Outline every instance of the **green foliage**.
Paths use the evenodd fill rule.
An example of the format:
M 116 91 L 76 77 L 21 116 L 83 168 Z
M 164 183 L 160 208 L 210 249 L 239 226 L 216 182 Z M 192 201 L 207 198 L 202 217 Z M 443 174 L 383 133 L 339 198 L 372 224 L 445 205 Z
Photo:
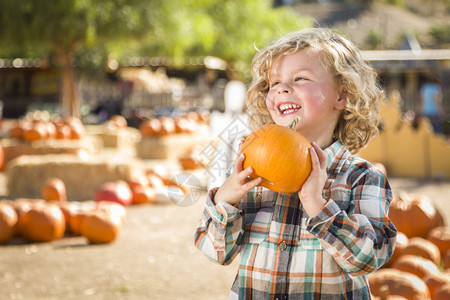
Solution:
M 364 40 L 364 44 L 366 47 L 367 48 L 372 50 L 376 49 L 380 49 L 382 45 L 383 39 L 383 37 L 379 30 L 373 29 L 371 29 L 367 35 Z
M 450 24 L 436 23 L 430 27 L 429 32 L 430 36 L 434 39 L 437 44 L 446 44 L 450 43 Z
M 310 20 L 300 18 L 297 14 L 287 8 L 272 8 L 272 1 L 268 0 L 174 0 L 170 1 L 162 1 L 160 11 L 153 23 L 155 30 L 150 32 L 140 48 L 139 54 L 143 56 L 168 56 L 173 59 L 175 64 L 181 64 L 186 56 L 198 56 L 213 55 L 232 63 L 241 71 L 248 69 L 251 59 L 256 52 L 255 47 L 262 47 L 269 41 L 289 31 L 296 30 L 311 25 Z
M 103 43 L 112 38 L 119 38 L 132 32 L 141 32 L 144 18 L 139 8 L 143 1 L 131 0 L 69 0 L 65 1 L 43 0 L 23 0 L 19 1 L 11 0 L 1 0 L 0 5 L 0 47 L 11 45 L 18 48 L 31 46 L 41 48 L 46 48 L 50 47 L 67 51 L 72 51 L 80 46 L 88 46 Z
M 125 0 L 67 0 L 63 1 L 45 0 L 1 0 L 0 5 L 0 56 L 14 56 L 41 55 L 48 52 L 52 49 L 69 53 L 75 53 L 75 60 L 78 66 L 97 66 L 106 60 L 107 53 L 111 53 L 120 60 L 132 56 L 161 56 L 170 58 L 174 64 L 181 65 L 186 57 L 211 55 L 216 56 L 243 68 L 247 68 L 255 52 L 255 47 L 261 47 L 267 42 L 289 31 L 296 30 L 312 24 L 309 20 L 303 19 L 287 8 L 273 8 L 271 0 Z

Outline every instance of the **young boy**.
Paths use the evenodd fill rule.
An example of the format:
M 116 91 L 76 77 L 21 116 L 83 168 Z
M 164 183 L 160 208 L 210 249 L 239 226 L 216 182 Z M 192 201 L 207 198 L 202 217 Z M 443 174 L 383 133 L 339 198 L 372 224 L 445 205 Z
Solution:
M 260 187 L 261 178 L 251 179 L 252 167 L 243 170 L 244 154 L 238 155 L 231 173 L 221 187 L 210 190 L 202 218 L 195 236 L 196 246 L 209 258 L 221 264 L 229 264 L 237 255 L 241 255 L 239 271 L 230 293 L 229 299 L 370 299 L 367 274 L 381 267 L 391 256 L 395 246 L 396 230 L 388 218 L 388 208 L 393 196 L 386 177 L 367 161 L 353 156 L 377 134 L 378 116 L 378 103 L 382 98 L 382 92 L 376 84 L 376 75 L 370 67 L 364 63 L 359 52 L 352 43 L 330 30 L 317 28 L 290 33 L 263 49 L 255 56 L 252 66 L 253 81 L 247 93 L 247 106 L 249 113 L 249 125 L 254 129 L 268 123 L 288 126 L 298 115 L 300 119 L 295 129 L 312 143 L 310 150 L 312 167 L 309 177 L 297 193 L 283 194 Z

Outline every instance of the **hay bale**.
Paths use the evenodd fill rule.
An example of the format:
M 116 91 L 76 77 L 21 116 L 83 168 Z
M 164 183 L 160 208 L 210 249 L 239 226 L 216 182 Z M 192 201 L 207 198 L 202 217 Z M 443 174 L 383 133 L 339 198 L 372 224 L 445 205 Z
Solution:
M 122 128 L 111 128 L 105 125 L 89 125 L 85 126 L 87 134 L 98 138 L 103 141 L 103 146 L 109 148 L 117 148 L 119 149 L 134 148 L 137 142 L 141 139 L 141 135 L 138 129 L 130 127 Z
M 204 134 L 195 132 L 197 133 L 186 133 L 174 134 L 166 136 L 156 137 L 146 137 L 141 139 L 136 145 L 136 154 L 139 158 L 146 159 L 166 159 L 170 160 L 177 159 L 181 157 L 191 150 L 196 150 L 200 152 L 204 149 L 216 144 L 216 138 L 210 134 Z
M 104 183 L 108 181 L 121 180 L 127 180 L 136 174 L 143 174 L 142 164 L 138 161 L 128 158 L 111 155 L 92 155 L 84 161 L 74 155 L 58 154 L 52 154 L 48 155 L 23 155 L 11 161 L 6 170 L 7 186 L 7 192 L 10 197 L 41 198 L 41 189 L 47 179 L 51 177 L 57 177 L 63 180 L 66 186 L 67 194 L 68 201 L 79 201 L 92 200 L 98 188 Z
M 21 140 L 13 138 L 5 138 L 0 140 L 0 145 L 3 147 L 5 160 L 5 164 L 18 157 L 24 155 L 38 155 L 74 153 L 79 150 L 85 150 L 89 153 L 96 154 L 103 148 L 102 140 L 98 138 L 89 136 L 86 136 L 78 140 L 65 140 L 53 139 L 37 140 L 31 143 Z

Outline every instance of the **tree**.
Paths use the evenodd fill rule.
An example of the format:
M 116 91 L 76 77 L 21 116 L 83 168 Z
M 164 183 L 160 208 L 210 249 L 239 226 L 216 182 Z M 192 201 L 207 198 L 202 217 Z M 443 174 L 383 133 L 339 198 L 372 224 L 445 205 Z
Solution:
M 74 75 L 72 65 L 72 58 L 75 51 L 81 47 L 104 42 L 114 38 L 120 39 L 132 32 L 138 34 L 143 32 L 144 21 L 149 18 L 144 14 L 150 11 L 146 9 L 139 10 L 144 1 L 134 0 L 72 0 L 64 1 L 42 0 L 1 0 L 0 5 L 0 46 L 15 49 L 25 48 L 49 49 L 56 54 L 56 60 L 61 67 L 62 75 L 62 93 L 61 106 L 63 115 L 79 116 L 79 105 L 74 85 Z
M 142 41 L 139 53 L 143 55 L 166 55 L 173 59 L 175 64 L 184 63 L 184 57 L 214 55 L 227 61 L 229 65 L 234 67 L 243 72 L 247 72 L 251 60 L 256 51 L 254 47 L 261 47 L 267 42 L 287 32 L 311 25 L 310 19 L 302 18 L 289 7 L 273 8 L 273 0 L 173 0 L 169 1 L 161 1 L 159 13 L 153 20 L 155 30 L 150 32 Z
M 239 69 L 246 69 L 255 51 L 254 47 L 262 45 L 268 41 L 288 31 L 304 27 L 310 24 L 286 8 L 273 8 L 271 0 L 82 0 L 55 1 L 51 0 L 1 0 L 0 5 L 0 49 L 10 48 L 12 53 L 20 53 L 24 49 L 32 49 L 37 53 L 44 53 L 50 49 L 56 56 L 62 71 L 62 114 L 79 116 L 79 105 L 75 92 L 72 63 L 75 51 L 95 47 L 102 47 L 118 57 L 137 55 L 154 56 L 165 56 L 173 59 L 174 64 L 181 65 L 186 56 L 200 56 L 213 55 L 221 58 Z

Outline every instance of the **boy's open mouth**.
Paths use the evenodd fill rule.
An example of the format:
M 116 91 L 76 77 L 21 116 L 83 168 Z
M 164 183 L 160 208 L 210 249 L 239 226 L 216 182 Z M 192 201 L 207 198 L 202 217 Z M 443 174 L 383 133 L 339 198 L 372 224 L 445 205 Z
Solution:
M 283 103 L 278 106 L 278 109 L 279 115 L 287 115 L 293 113 L 297 111 L 302 107 L 298 105 L 293 103 Z

